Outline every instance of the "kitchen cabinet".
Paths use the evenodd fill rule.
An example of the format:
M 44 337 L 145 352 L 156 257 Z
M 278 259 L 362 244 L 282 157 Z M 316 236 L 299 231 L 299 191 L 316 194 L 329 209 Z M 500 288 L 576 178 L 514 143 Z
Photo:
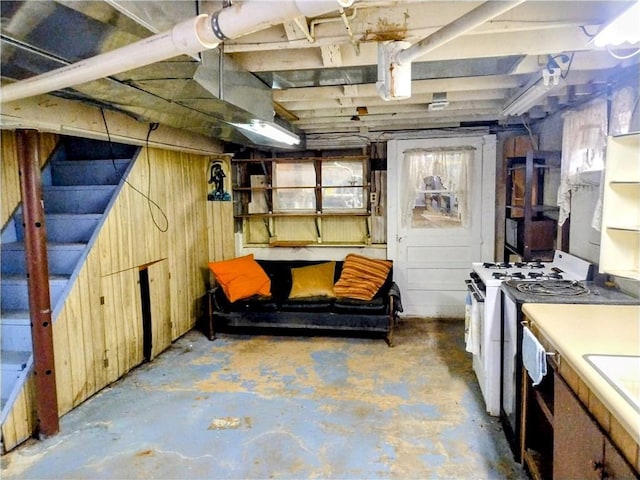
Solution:
M 523 463 L 534 479 L 580 479 L 585 480 L 638 478 L 637 474 L 618 451 L 555 369 L 551 364 L 550 370 L 539 386 L 533 387 L 526 371 L 523 376 L 524 402 L 521 446 Z
M 640 448 L 638 425 L 639 412 L 593 364 L 593 357 L 628 358 L 640 355 L 637 339 L 640 327 L 637 321 L 640 311 L 637 305 L 591 305 L 526 303 L 522 308 L 526 323 L 547 353 L 548 373 L 537 387 L 533 387 L 524 367 L 521 387 L 523 393 L 520 444 L 523 463 L 534 479 L 553 478 L 599 479 L 610 478 L 639 478 Z M 601 328 L 606 321 L 607 329 Z
M 623 479 L 636 478 L 636 474 L 585 409 L 580 401 L 560 377 L 556 376 L 554 380 L 555 418 L 553 442 L 553 477 L 559 479 L 563 478 L 598 479 Z
M 561 162 L 560 151 L 543 151 L 529 150 L 524 157 L 507 157 L 505 229 L 505 258 L 512 254 L 519 255 L 523 261 L 539 260 L 551 260 L 555 248 L 557 217 L 558 207 L 549 200 L 557 193 L 557 186 L 553 180 L 558 179 Z M 558 175 L 551 175 L 553 170 Z
M 554 368 L 549 364 L 549 371 L 540 384 L 534 387 L 527 373 L 523 371 L 522 380 L 523 398 L 521 434 L 521 457 L 523 464 L 534 479 L 548 479 L 553 478 L 553 463 L 554 427 L 555 423 L 554 412 Z
M 608 138 L 604 189 L 600 257 L 600 271 L 618 276 L 640 280 L 640 132 L 617 136 L 612 136 Z

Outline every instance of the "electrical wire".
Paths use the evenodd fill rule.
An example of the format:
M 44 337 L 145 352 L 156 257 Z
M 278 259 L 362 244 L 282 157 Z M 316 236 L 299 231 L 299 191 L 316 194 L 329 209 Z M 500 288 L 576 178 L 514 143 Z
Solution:
M 114 170 L 120 175 L 120 179 L 137 193 L 147 200 L 147 203 L 152 220 L 156 228 L 163 233 L 167 232 L 169 227 L 169 222 L 167 216 L 159 205 L 150 197 L 151 181 L 151 169 L 149 155 L 149 140 L 151 132 L 158 128 L 158 123 L 150 123 L 146 138 L 146 158 L 148 170 L 148 176 L 147 195 L 128 181 L 123 174 L 119 173 L 115 161 L 115 156 L 112 141 L 103 107 L 100 109 L 107 136 L 111 159 Z M 164 219 L 165 226 L 161 227 L 158 223 L 153 212 L 152 206 L 156 207 Z
M 634 52 L 628 55 L 620 55 L 614 52 L 611 48 L 607 47 L 607 50 L 610 55 L 617 59 L 621 60 L 625 60 L 633 57 L 639 54 L 640 53 L 640 49 L 638 49 Z
M 531 129 L 523 116 L 521 122 L 525 129 L 527 130 L 532 147 L 536 150 L 540 149 L 539 148 L 537 143 L 534 139 L 534 137 Z

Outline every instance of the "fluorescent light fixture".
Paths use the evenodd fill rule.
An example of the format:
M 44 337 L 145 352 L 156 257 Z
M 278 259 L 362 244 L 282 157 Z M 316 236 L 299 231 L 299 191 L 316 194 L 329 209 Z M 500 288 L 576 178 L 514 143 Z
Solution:
M 276 124 L 269 123 L 262 120 L 253 120 L 249 123 L 234 123 L 230 122 L 230 124 L 247 132 L 259 135 L 266 138 L 289 145 L 298 145 L 300 142 L 300 137 Z
M 541 76 L 537 76 L 534 80 L 530 82 L 517 94 L 511 99 L 501 112 L 501 116 L 518 116 L 525 113 L 547 96 L 549 92 L 561 83 L 561 73 L 559 68 L 551 68 L 543 71 Z
M 640 1 L 636 1 L 633 5 L 611 22 L 595 36 L 593 41 L 596 46 L 601 47 L 609 45 L 618 46 L 625 43 L 632 45 L 640 42 L 640 29 L 639 25 L 640 13 Z

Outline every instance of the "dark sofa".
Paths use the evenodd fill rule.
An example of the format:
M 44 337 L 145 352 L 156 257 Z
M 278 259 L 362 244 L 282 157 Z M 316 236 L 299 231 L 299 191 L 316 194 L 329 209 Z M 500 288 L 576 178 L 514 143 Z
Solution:
M 230 332 L 251 329 L 292 329 L 297 331 L 308 330 L 347 334 L 365 333 L 382 335 L 389 345 L 393 346 L 393 330 L 397 320 L 397 314 L 402 311 L 399 289 L 392 279 L 393 269 L 391 269 L 384 284 L 370 301 L 342 298 L 318 297 L 288 299 L 292 284 L 291 269 L 323 263 L 325 261 L 308 261 L 256 260 L 271 279 L 271 297 L 253 297 L 230 303 L 221 287 L 215 287 L 208 292 L 208 323 L 205 327 L 205 332 L 209 339 L 214 341 L 216 332 Z M 339 279 L 342 270 L 343 262 L 337 260 L 335 268 L 335 282 Z

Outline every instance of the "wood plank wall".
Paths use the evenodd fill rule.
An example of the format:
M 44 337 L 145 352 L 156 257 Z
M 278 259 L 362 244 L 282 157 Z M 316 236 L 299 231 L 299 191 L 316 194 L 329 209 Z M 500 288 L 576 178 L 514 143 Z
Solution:
M 234 257 L 233 211 L 231 202 L 207 202 L 207 170 L 210 157 L 156 149 L 143 149 L 127 179 L 130 185 L 124 185 L 113 206 L 59 316 L 54 322 L 54 344 L 59 414 L 63 415 L 143 361 L 142 340 L 142 321 L 139 273 L 141 268 L 148 268 L 152 311 L 153 357 L 167 348 L 171 342 L 193 328 L 200 314 L 204 295 L 211 282 L 207 261 Z M 31 379 L 2 427 L 4 449 L 8 451 L 31 436 L 35 425 L 35 392 Z M 3 163 L 3 183 L 6 168 Z M 132 186 L 145 194 L 137 193 Z
M 14 131 L 6 130 L 0 130 L 1 146 L 1 153 L 0 168 L 1 172 L 0 197 L 0 213 L 2 221 L 0 226 L 5 226 L 21 200 L 20 185 L 18 170 L 18 159 L 16 147 L 16 136 Z M 42 167 L 54 149 L 58 141 L 58 135 L 46 133 L 40 135 L 39 152 L 39 159 Z

